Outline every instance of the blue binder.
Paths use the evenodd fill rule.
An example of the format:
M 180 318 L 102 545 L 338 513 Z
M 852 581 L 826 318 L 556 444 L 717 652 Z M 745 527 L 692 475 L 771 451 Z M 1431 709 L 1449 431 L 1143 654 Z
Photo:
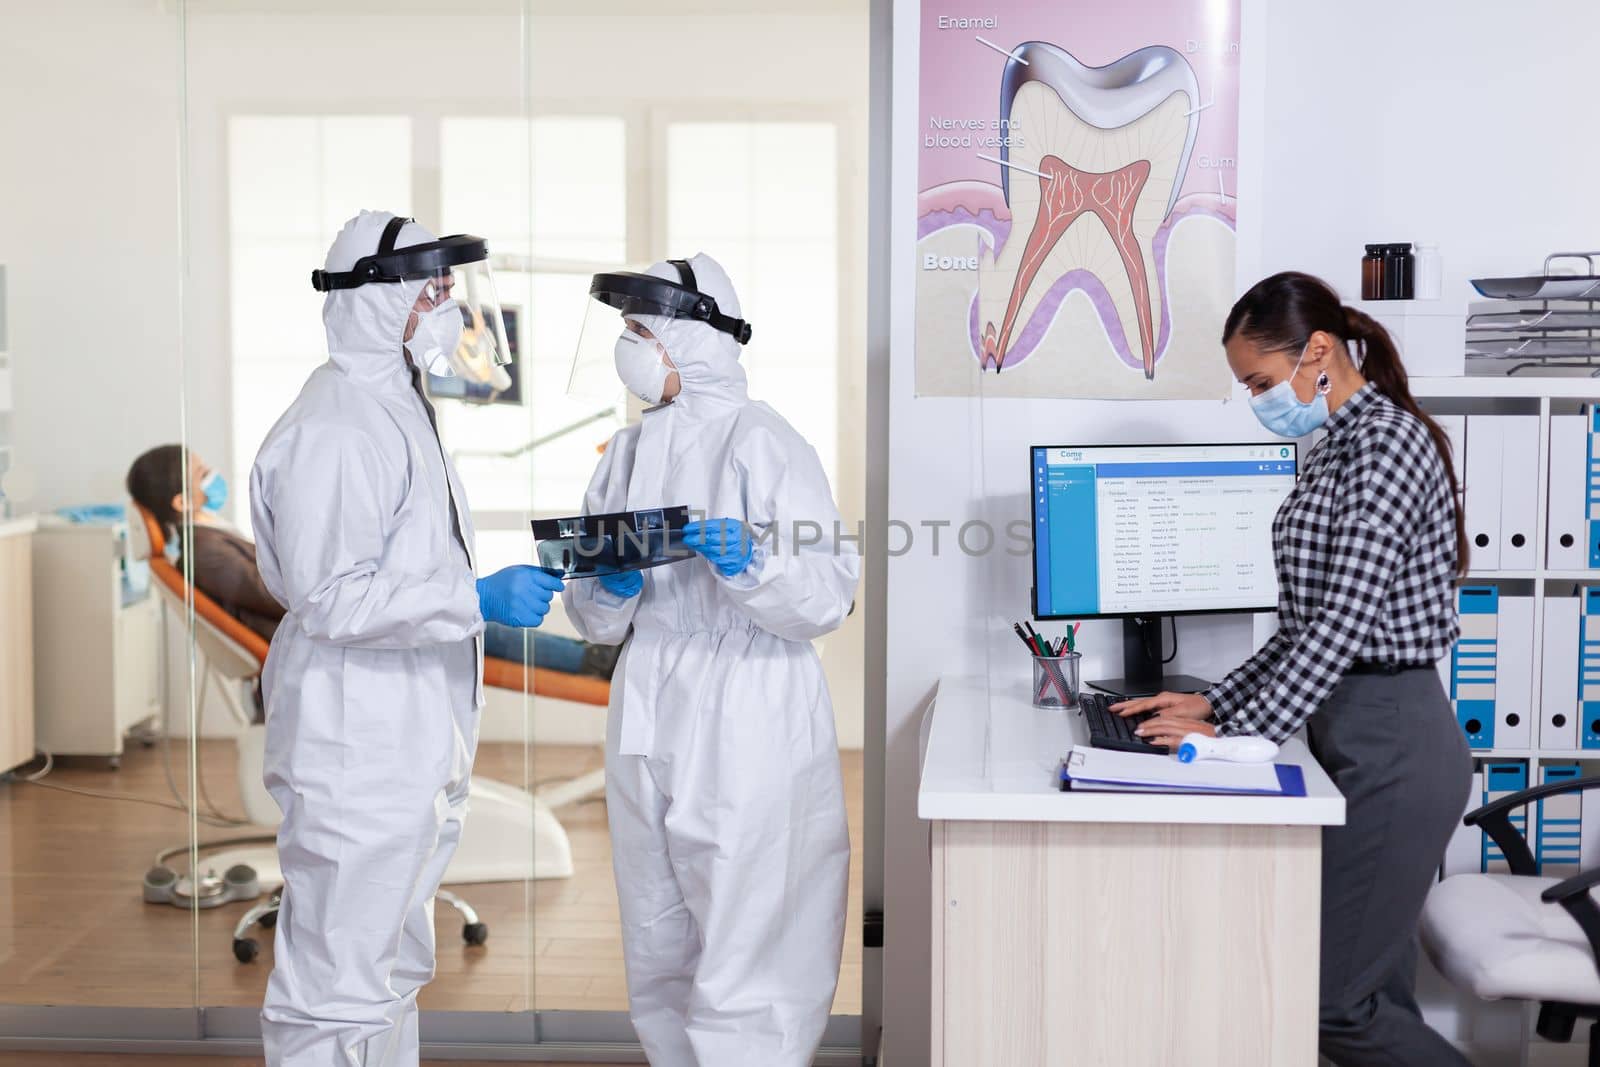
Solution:
M 1505 761 L 1484 763 L 1484 804 L 1489 803 L 1505 795 L 1526 789 L 1528 785 L 1528 764 L 1524 761 Z M 1506 872 L 1509 867 L 1504 855 L 1488 835 L 1483 834 L 1483 870 L 1487 872 Z M 1526 839 L 1527 833 L 1527 809 L 1523 808 L 1511 813 L 1510 822 Z
M 1587 444 L 1585 529 L 1588 535 L 1588 565 L 1590 569 L 1600 568 L 1600 457 L 1596 457 L 1596 438 L 1600 433 L 1600 404 L 1591 408 L 1589 415 L 1590 420 Z
M 1582 818 L 1582 796 L 1575 793 L 1542 799 L 1537 802 L 1538 820 L 1536 859 L 1540 873 L 1563 878 L 1578 871 L 1580 861 Z M 1581 775 L 1580 764 L 1547 764 L 1541 769 L 1544 784 L 1577 780 Z M 1547 867 L 1564 869 L 1560 871 L 1547 871 Z
M 1458 598 L 1461 632 L 1452 654 L 1450 695 L 1460 724 L 1471 748 L 1484 749 L 1493 748 L 1496 717 L 1495 687 L 1497 674 L 1499 592 L 1496 586 L 1464 586 L 1459 589 Z
M 1590 587 L 1583 591 L 1583 614 L 1580 621 L 1579 676 L 1579 702 L 1582 718 L 1579 729 L 1580 749 L 1600 749 L 1600 588 Z

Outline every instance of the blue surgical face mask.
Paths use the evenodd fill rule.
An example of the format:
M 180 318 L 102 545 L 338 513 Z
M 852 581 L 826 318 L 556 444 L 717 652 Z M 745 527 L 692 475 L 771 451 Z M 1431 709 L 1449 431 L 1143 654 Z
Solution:
M 220 512 L 226 503 L 228 495 L 228 486 L 224 477 L 218 471 L 211 471 L 200 484 L 200 489 L 204 497 L 203 508 L 214 513 Z
M 1301 401 L 1293 390 L 1292 380 L 1298 373 L 1306 354 L 1308 347 L 1302 353 L 1289 377 L 1258 395 L 1250 397 L 1251 408 L 1265 429 L 1285 438 L 1299 438 L 1311 433 L 1322 426 L 1330 415 L 1325 393 L 1318 391 L 1310 402 Z

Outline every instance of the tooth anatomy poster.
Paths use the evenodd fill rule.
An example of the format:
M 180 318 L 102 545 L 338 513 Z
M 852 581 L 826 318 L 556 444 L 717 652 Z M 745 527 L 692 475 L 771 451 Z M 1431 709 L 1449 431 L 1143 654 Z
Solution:
M 1219 339 L 1234 293 L 1239 71 L 1239 0 L 1063 0 L 1046 4 L 1031 0 L 924 0 L 921 7 L 919 192 L 916 273 L 916 391 L 921 396 L 976 396 L 1221 399 L 1227 397 L 1231 380 Z

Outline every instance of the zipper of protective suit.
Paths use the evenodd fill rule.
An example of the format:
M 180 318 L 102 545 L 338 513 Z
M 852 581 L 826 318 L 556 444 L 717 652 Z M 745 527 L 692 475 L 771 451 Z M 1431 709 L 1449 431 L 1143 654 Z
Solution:
M 413 389 L 418 397 L 428 420 L 438 447 L 449 501 L 453 532 L 466 553 L 470 568 L 475 571 L 475 563 L 471 547 L 467 544 L 460 524 L 458 507 L 450 472 L 450 465 L 438 432 L 435 413 L 422 388 L 420 371 L 407 352 L 405 356 Z

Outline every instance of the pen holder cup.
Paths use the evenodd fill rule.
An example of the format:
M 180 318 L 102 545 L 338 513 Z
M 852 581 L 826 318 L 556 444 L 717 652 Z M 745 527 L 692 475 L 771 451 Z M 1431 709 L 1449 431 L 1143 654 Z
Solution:
M 1033 705 L 1038 708 L 1061 709 L 1075 707 L 1078 703 L 1080 683 L 1080 668 L 1081 652 L 1068 652 L 1058 656 L 1033 656 Z

